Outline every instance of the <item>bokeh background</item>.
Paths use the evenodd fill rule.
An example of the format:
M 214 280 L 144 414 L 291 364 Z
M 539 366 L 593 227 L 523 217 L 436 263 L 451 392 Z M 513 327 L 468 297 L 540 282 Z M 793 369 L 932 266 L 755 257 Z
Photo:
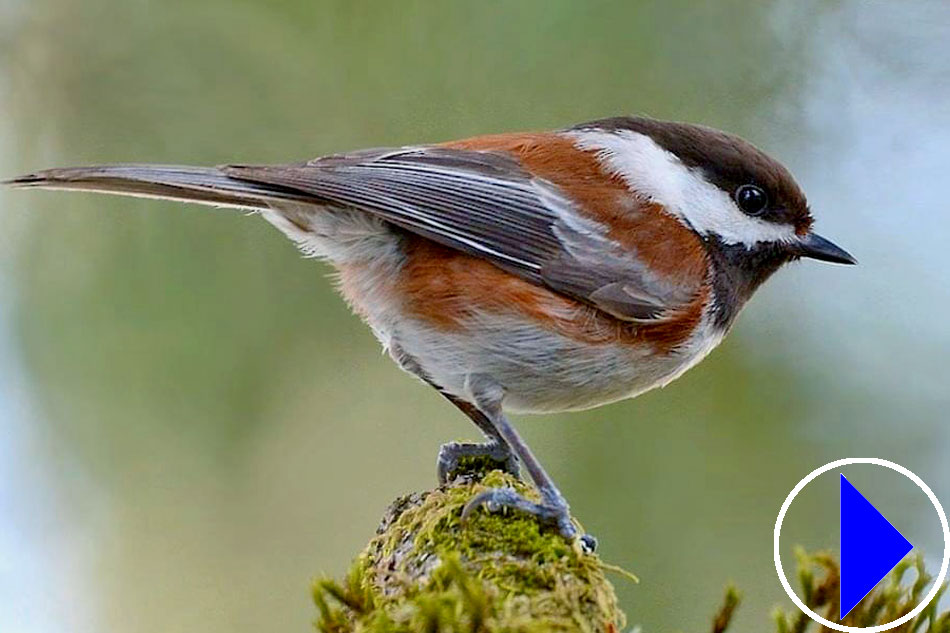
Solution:
M 704 630 L 727 582 L 736 582 L 746 596 L 735 630 L 762 631 L 774 606 L 787 605 L 771 561 L 771 527 L 785 494 L 810 470 L 839 456 L 870 455 L 893 459 L 916 471 L 944 499 L 950 498 L 950 365 L 947 167 L 950 149 L 950 5 L 942 0 L 755 0 L 620 2 L 369 2 L 297 0 L 0 0 L 0 175 L 86 162 L 281 162 L 362 147 L 426 142 L 489 132 L 559 127 L 611 114 L 636 113 L 701 122 L 740 133 L 787 162 L 807 190 L 821 231 L 861 259 L 857 269 L 802 263 L 783 271 L 755 297 L 724 346 L 670 388 L 589 412 L 519 419 L 520 426 L 609 560 L 637 572 L 642 584 L 616 583 L 630 620 L 648 631 Z M 343 573 L 394 496 L 434 485 L 434 456 L 441 441 L 478 436 L 441 398 L 399 371 L 333 293 L 326 266 L 307 260 L 262 220 L 167 203 L 63 194 L 4 191 L 0 193 L 0 632 L 307 631 L 314 614 L 307 595 L 312 576 Z M 796 503 L 786 541 L 835 546 L 837 490 L 831 484 Z M 911 531 L 934 521 L 925 504 L 895 501 L 900 525 Z M 883 479 L 875 496 L 889 498 Z

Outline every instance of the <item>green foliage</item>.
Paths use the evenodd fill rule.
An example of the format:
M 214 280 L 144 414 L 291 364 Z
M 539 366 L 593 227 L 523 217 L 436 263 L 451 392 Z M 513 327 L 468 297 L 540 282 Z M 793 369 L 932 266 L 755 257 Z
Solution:
M 934 578 L 926 572 L 921 555 L 914 555 L 906 558 L 894 568 L 886 580 L 869 593 L 840 623 L 863 628 L 891 622 L 908 613 L 918 605 L 926 595 Z M 840 576 L 838 564 L 829 553 L 807 554 L 799 551 L 799 579 L 805 604 L 831 621 L 838 621 Z M 893 630 L 899 633 L 950 633 L 950 612 L 937 612 L 938 602 L 945 588 L 944 586 L 919 616 Z M 787 613 L 776 610 L 775 617 L 777 633 L 805 633 L 809 631 L 824 633 L 829 630 L 820 626 L 802 612 Z
M 926 597 L 934 577 L 927 573 L 921 555 L 913 555 L 907 557 L 840 622 L 845 625 L 864 628 L 890 623 L 913 610 Z M 838 621 L 840 572 L 838 562 L 827 552 L 809 553 L 799 550 L 798 555 L 800 595 L 807 606 L 830 621 Z M 950 633 L 950 611 L 938 611 L 938 603 L 946 587 L 944 585 L 919 616 L 892 630 L 898 633 Z M 788 612 L 778 608 L 773 615 L 777 633 L 830 633 L 830 629 L 823 627 L 799 610 Z M 728 628 L 739 600 L 734 589 L 729 589 L 723 606 L 714 620 L 713 633 L 724 633 Z
M 531 516 L 478 512 L 463 524 L 459 515 L 467 501 L 488 487 L 509 486 L 530 497 L 533 489 L 510 476 L 494 470 L 479 482 L 466 478 L 431 492 L 409 495 L 394 502 L 374 538 L 353 565 L 345 582 L 322 580 L 315 584 L 314 597 L 319 613 L 317 628 L 323 633 L 368 633 L 432 631 L 473 632 L 618 631 L 625 623 L 606 571 L 617 570 L 541 525 Z
M 727 590 L 723 603 L 719 610 L 713 618 L 712 633 L 724 633 L 728 627 L 731 621 L 735 611 L 739 605 L 741 597 L 736 588 L 730 586 Z

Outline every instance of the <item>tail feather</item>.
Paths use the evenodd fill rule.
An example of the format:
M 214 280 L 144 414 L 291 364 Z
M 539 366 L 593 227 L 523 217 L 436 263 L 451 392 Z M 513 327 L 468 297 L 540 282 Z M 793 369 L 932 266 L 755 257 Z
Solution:
M 265 209 L 280 201 L 314 202 L 313 197 L 275 186 L 244 181 L 230 177 L 218 168 L 178 166 L 122 164 L 54 169 L 33 173 L 0 183 L 15 188 L 36 188 L 54 190 L 83 191 L 190 202 L 212 206 L 252 209 Z

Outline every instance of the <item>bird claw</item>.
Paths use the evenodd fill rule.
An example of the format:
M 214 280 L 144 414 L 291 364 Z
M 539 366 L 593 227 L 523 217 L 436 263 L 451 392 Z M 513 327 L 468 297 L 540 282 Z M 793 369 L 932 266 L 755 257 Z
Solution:
M 450 442 L 441 446 L 437 460 L 437 474 L 439 483 L 444 485 L 450 481 L 460 472 L 479 472 L 498 469 L 520 478 L 520 472 L 518 460 L 512 453 L 500 445 L 490 443 L 482 444 Z
M 584 534 L 579 537 L 580 545 L 583 551 L 588 554 L 592 554 L 596 552 L 598 546 L 598 542 L 597 538 L 590 534 Z
M 591 553 L 596 550 L 597 540 L 593 536 L 585 534 L 578 536 L 576 528 L 571 521 L 566 505 L 536 503 L 527 499 L 510 488 L 492 488 L 477 495 L 467 502 L 462 512 L 462 520 L 466 521 L 474 512 L 481 508 L 491 513 L 501 512 L 511 509 L 534 517 L 543 524 L 554 526 L 563 537 L 570 541 L 579 538 L 580 545 L 586 552 Z

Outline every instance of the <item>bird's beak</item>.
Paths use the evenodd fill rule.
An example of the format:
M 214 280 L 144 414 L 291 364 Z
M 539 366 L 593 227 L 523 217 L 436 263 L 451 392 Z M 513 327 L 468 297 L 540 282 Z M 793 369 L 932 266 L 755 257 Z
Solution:
M 856 259 L 846 251 L 829 240 L 815 233 L 809 233 L 798 242 L 798 254 L 802 257 L 840 264 L 853 265 L 858 263 Z

